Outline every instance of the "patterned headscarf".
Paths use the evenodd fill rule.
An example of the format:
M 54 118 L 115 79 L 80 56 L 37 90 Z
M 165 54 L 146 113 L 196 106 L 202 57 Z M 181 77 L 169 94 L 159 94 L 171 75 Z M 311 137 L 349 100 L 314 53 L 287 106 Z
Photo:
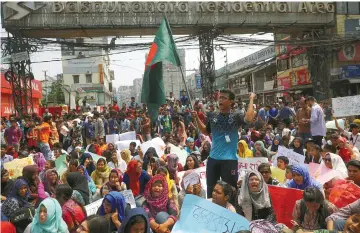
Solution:
M 296 184 L 296 183 L 293 178 L 290 182 L 289 181 L 288 187 L 302 190 L 309 187 L 313 187 L 317 188 L 321 190 L 322 189 L 322 185 L 317 181 L 312 178 L 309 173 L 308 169 L 305 165 L 295 164 L 297 165 L 293 165 L 292 170 L 293 173 L 296 173 L 302 176 L 303 178 L 303 183 L 300 185 Z
M 179 159 L 178 156 L 175 154 L 170 154 L 169 156 L 168 154 L 167 161 L 167 166 L 170 176 L 171 179 L 175 180 L 177 177 L 176 172 L 177 174 L 178 164 Z
M 21 206 L 26 207 L 30 205 L 28 201 L 28 199 L 30 196 L 30 191 L 28 183 L 23 179 L 17 179 L 15 182 L 14 187 L 13 185 L 12 189 L 7 198 L 13 198 L 17 199 Z M 24 184 L 27 188 L 28 189 L 24 198 L 19 195 L 19 191 L 20 189 Z
M 145 188 L 144 195 L 145 199 L 149 206 L 149 209 L 152 215 L 155 216 L 160 212 L 166 212 L 169 199 L 169 191 L 168 186 L 166 180 L 163 176 L 158 174 L 158 175 L 153 176 L 147 184 Z M 156 197 L 152 195 L 152 188 L 155 182 L 158 182 L 156 181 L 161 181 L 163 187 L 163 191 L 161 195 Z
M 44 156 L 41 152 L 39 152 L 33 155 L 33 159 L 34 163 L 38 166 L 38 172 L 40 172 L 44 170 L 45 169 L 46 161 L 45 157 Z

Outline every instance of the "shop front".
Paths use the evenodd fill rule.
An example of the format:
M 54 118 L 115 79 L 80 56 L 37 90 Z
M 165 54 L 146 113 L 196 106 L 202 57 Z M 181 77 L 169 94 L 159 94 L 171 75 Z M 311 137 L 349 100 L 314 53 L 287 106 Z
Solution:
M 15 110 L 13 101 L 13 97 L 12 84 L 5 80 L 4 72 L 1 72 L 1 108 L 0 106 L 1 112 L 0 111 L 1 117 L 7 117 L 10 115 L 15 114 Z M 39 112 L 40 104 L 42 96 L 42 84 L 40 81 L 36 80 L 32 80 L 32 96 L 33 112 L 38 114 Z M 28 112 L 31 112 L 31 109 L 28 109 Z

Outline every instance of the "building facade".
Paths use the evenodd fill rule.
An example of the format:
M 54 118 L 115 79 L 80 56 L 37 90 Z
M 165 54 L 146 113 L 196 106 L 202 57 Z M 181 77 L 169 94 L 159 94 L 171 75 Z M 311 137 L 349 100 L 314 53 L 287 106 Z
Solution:
M 64 86 L 69 87 L 71 91 L 70 94 L 64 91 L 65 97 L 65 102 L 70 104 L 70 109 L 75 108 L 77 104 L 81 105 L 81 103 L 85 98 L 90 106 L 98 106 L 111 104 L 113 99 L 112 90 L 112 81 L 114 78 L 114 72 L 109 69 L 110 62 L 108 54 L 106 51 L 98 47 L 91 48 L 82 46 L 80 45 L 86 43 L 104 45 L 108 44 L 106 36 L 103 38 L 92 38 L 94 39 L 86 38 L 68 39 L 65 41 L 80 44 L 79 47 L 70 46 L 66 45 L 62 45 L 62 62 Z

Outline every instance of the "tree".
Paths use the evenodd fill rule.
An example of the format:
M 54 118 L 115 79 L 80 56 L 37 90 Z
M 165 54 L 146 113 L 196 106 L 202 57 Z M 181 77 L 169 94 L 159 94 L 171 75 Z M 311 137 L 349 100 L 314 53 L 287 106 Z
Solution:
M 48 99 L 48 103 L 60 104 L 64 104 L 65 102 L 65 98 L 63 90 L 63 84 L 62 80 L 57 80 L 53 82 L 52 82 L 50 87 L 50 91 L 47 98 Z M 42 103 L 44 100 L 43 98 L 43 100 Z

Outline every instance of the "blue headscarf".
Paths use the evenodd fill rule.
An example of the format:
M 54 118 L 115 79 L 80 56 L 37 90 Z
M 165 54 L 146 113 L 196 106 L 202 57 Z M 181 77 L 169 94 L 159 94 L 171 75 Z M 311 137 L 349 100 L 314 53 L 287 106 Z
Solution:
M 30 196 L 30 191 L 28 183 L 23 179 L 20 178 L 15 181 L 15 183 L 12 188 L 10 193 L 9 194 L 7 198 L 13 198 L 17 200 L 21 205 L 21 207 L 26 207 L 30 206 L 28 200 Z M 21 186 L 25 185 L 27 188 L 28 189 L 24 198 L 19 195 L 19 191 L 21 187 Z
M 121 225 L 119 230 L 118 233 L 122 233 L 129 232 L 129 228 L 128 224 L 133 217 L 139 216 L 143 217 L 146 223 L 145 232 L 146 233 L 150 233 L 150 225 L 148 217 L 148 215 L 143 208 L 135 208 L 130 210 L 123 222 L 121 222 Z
M 308 168 L 304 165 L 297 164 L 292 166 L 292 172 L 295 173 L 300 174 L 303 178 L 303 183 L 300 185 L 296 184 L 296 183 L 293 178 L 288 184 L 288 188 L 293 188 L 303 190 L 310 187 L 314 187 L 319 189 L 320 190 L 322 189 L 322 185 L 317 181 L 312 178 L 309 173 Z
M 38 208 L 36 210 L 34 218 L 31 225 L 31 232 L 36 233 L 64 233 L 68 232 L 68 228 L 66 223 L 65 222 L 62 217 L 62 211 L 61 207 L 59 203 L 56 199 L 52 198 L 46 198 L 40 203 Z M 40 213 L 40 210 L 43 205 L 46 208 L 47 212 L 47 218 L 45 223 L 40 223 L 39 217 Z
M 84 153 L 79 159 L 80 165 L 84 165 L 85 160 L 88 158 L 90 160 L 92 160 L 92 157 L 90 153 Z M 93 171 L 97 169 L 96 168 L 94 162 L 91 162 L 86 169 L 88 173 L 88 174 L 92 174 Z
M 87 171 L 84 165 L 81 165 L 77 167 L 81 167 L 84 171 L 84 175 L 89 183 L 91 180 L 92 180 Z
M 278 150 L 279 145 L 283 144 L 282 143 L 282 138 L 279 136 L 275 136 L 272 142 L 271 148 L 271 152 L 277 152 Z M 274 144 L 275 139 L 276 140 L 279 141 L 279 144 L 277 145 Z
M 115 191 L 110 191 L 104 198 L 102 204 L 99 209 L 99 215 L 101 216 L 105 216 L 106 214 L 104 208 L 104 202 L 105 200 L 109 202 L 111 204 L 112 208 L 112 210 L 111 210 L 114 214 L 116 208 L 118 212 L 118 220 L 122 223 L 125 218 L 125 211 L 127 203 L 126 202 L 124 197 L 122 193 Z

